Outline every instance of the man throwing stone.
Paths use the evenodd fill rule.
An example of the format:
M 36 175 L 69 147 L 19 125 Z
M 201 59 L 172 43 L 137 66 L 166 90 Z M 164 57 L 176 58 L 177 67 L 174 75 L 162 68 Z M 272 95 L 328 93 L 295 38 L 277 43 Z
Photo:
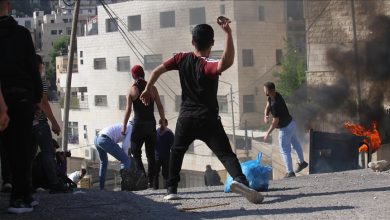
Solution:
M 230 67 L 234 61 L 234 48 L 231 28 L 229 27 L 230 20 L 223 17 L 218 19 L 218 23 L 225 34 L 225 49 L 220 60 L 212 60 L 208 59 L 211 49 L 214 44 L 214 30 L 210 25 L 204 24 L 200 24 L 195 27 L 192 32 L 192 43 L 195 48 L 193 52 L 183 53 L 178 53 L 172 58 L 162 64 L 152 71 L 151 76 L 144 91 L 141 95 L 141 99 L 145 105 L 149 105 L 152 94 L 152 89 L 160 75 L 168 71 L 174 70 L 178 70 L 179 74 L 182 91 L 182 100 L 180 113 L 176 127 L 174 144 L 171 150 L 170 158 L 169 175 L 167 186 L 168 195 L 163 198 L 169 200 L 178 199 L 177 190 L 184 155 L 191 143 L 196 139 L 203 140 L 215 154 L 225 167 L 234 180 L 231 187 L 231 190 L 244 196 L 252 203 L 261 203 L 263 200 L 263 195 L 248 187 L 248 182 L 245 176 L 242 172 L 237 156 L 232 151 L 229 140 L 225 132 L 218 114 L 219 109 L 217 99 L 218 81 L 219 75 Z

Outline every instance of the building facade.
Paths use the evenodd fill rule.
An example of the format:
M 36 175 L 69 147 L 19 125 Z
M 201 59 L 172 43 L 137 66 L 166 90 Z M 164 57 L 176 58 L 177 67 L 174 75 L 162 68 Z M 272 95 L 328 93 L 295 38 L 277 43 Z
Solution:
M 115 13 L 115 17 L 125 31 L 127 37 L 132 44 L 128 45 L 119 32 L 117 27 L 100 5 L 98 9 L 98 35 L 77 37 L 78 73 L 73 75 L 72 91 L 77 91 L 78 96 L 88 100 L 88 108 L 71 109 L 69 116 L 69 148 L 72 154 L 96 160 L 93 143 L 95 137 L 99 130 L 109 125 L 123 120 L 126 103 L 125 95 L 133 82 L 129 73 L 130 66 L 137 64 L 143 65 L 147 73 L 146 79 L 152 69 L 178 52 L 194 50 L 191 41 L 191 28 L 200 23 L 209 23 L 215 29 L 215 44 L 212 49 L 211 58 L 220 58 L 224 44 L 224 33 L 216 23 L 217 16 L 223 15 L 231 19 L 236 55 L 234 65 L 220 76 L 218 95 L 221 119 L 231 142 L 233 134 L 231 100 L 233 102 L 237 153 L 242 158 L 251 157 L 257 153 L 260 145 L 250 146 L 250 140 L 245 145 L 244 128 L 258 130 L 262 125 L 263 111 L 266 99 L 263 93 L 263 83 L 268 80 L 274 80 L 272 72 L 278 69 L 286 36 L 286 3 L 281 1 L 168 1 L 163 3 L 151 1 L 131 1 L 108 5 Z M 156 86 L 161 96 L 170 128 L 174 131 L 181 100 L 181 91 L 178 73 L 173 71 L 162 76 Z M 200 171 L 204 171 L 207 164 L 218 170 L 224 170 L 223 166 L 208 148 L 201 141 L 195 141 L 187 153 L 183 165 L 183 169 Z M 248 140 L 259 138 L 262 134 L 248 131 Z M 60 87 L 65 87 L 66 75 L 60 75 Z M 233 90 L 233 100 L 229 98 Z M 159 119 L 156 109 L 156 118 Z M 245 146 L 251 149 L 245 150 Z

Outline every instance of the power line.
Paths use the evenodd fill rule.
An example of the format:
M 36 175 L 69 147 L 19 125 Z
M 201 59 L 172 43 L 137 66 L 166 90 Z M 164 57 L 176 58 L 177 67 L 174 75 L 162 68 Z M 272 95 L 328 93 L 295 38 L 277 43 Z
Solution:
M 129 47 L 133 52 L 142 65 L 144 65 L 144 63 L 141 57 L 143 57 L 142 53 L 139 51 L 127 36 L 122 28 L 118 23 L 117 19 L 115 18 L 114 17 L 109 10 L 108 11 L 107 5 L 103 0 L 99 0 L 101 3 L 106 12 L 109 16 L 111 20 L 113 20 L 117 27 L 122 37 L 125 41 Z M 176 100 L 168 93 L 164 86 L 160 86 L 162 85 L 158 82 L 157 82 L 165 93 L 174 101 Z M 176 95 L 176 93 L 162 80 L 161 80 L 172 93 Z M 134 50 L 133 48 L 134 46 Z
M 147 45 L 143 40 L 134 33 L 132 31 L 128 31 L 128 32 L 142 48 L 146 53 L 148 53 L 146 49 L 141 45 L 143 45 L 147 48 L 154 54 L 154 51 L 149 47 Z M 104 7 L 107 13 L 111 14 L 111 17 L 113 17 L 112 14 L 116 15 L 115 16 L 125 28 L 126 26 L 126 25 L 124 21 L 112 10 L 104 0 L 100 0 L 101 3 L 104 4 Z M 176 96 L 177 95 L 163 79 L 159 80 Z M 179 85 L 168 73 L 167 75 L 172 81 L 178 85 Z M 119 30 L 119 26 L 123 32 L 124 32 L 122 28 L 120 26 L 117 20 L 115 19 L 116 24 L 118 27 Z M 139 59 L 142 64 L 144 65 L 144 62 L 140 59 Z M 129 39 L 126 34 L 126 38 L 130 41 L 130 39 Z M 134 43 L 133 45 L 132 43 L 133 47 L 135 47 Z
M 149 50 L 151 54 L 156 54 L 156 52 L 147 45 L 137 34 L 132 31 L 128 30 L 128 32 L 142 48 L 145 52 L 147 55 L 148 53 L 147 49 Z M 113 9 L 111 9 L 107 3 L 105 3 L 107 8 L 111 11 L 111 13 L 115 15 L 122 24 L 125 28 L 126 27 L 126 23 L 115 13 Z M 180 84 L 176 82 L 176 80 L 168 74 L 165 75 L 170 78 L 177 86 L 180 86 Z M 170 88 L 165 81 L 161 79 L 165 85 L 169 88 Z M 171 91 L 176 95 L 177 95 L 173 90 Z M 103 1 L 105 0 L 101 0 Z

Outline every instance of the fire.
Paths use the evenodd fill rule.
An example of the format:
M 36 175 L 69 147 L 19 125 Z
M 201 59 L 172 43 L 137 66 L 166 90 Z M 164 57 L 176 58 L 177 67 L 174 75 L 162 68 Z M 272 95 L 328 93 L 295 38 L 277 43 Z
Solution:
M 359 152 L 367 152 L 369 147 L 368 147 L 371 142 L 372 153 L 373 152 L 377 151 L 381 144 L 381 139 L 379 133 L 377 129 L 377 124 L 375 121 L 371 123 L 371 128 L 367 129 L 361 125 L 348 122 L 344 123 L 344 127 L 348 130 L 353 134 L 357 136 L 361 136 L 368 137 L 362 142 L 364 142 L 359 148 Z

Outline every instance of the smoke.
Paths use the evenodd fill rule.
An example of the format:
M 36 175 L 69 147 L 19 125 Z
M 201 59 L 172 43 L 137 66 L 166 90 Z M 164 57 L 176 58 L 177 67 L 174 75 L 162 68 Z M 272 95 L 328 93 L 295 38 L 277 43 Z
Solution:
M 332 113 L 341 112 L 351 119 L 356 121 L 357 109 L 356 102 L 357 76 L 355 72 L 355 64 L 360 76 L 361 92 L 361 104 L 359 108 L 360 121 L 357 122 L 368 127 L 372 121 L 377 121 L 379 130 L 383 139 L 390 139 L 390 123 L 384 107 L 384 101 L 390 98 L 390 17 L 382 15 L 373 15 L 371 20 L 368 20 L 367 25 L 370 34 L 365 41 L 359 42 L 358 47 L 357 62 L 355 62 L 355 53 L 353 49 L 341 46 L 328 49 L 326 56 L 329 65 L 334 69 L 336 73 L 334 82 L 317 86 L 304 86 L 288 99 L 293 103 L 296 103 L 293 112 L 294 116 L 307 128 L 311 128 L 318 127 L 318 123 L 325 121 L 332 124 L 336 127 L 340 127 L 343 122 L 334 117 L 327 118 L 324 116 Z

